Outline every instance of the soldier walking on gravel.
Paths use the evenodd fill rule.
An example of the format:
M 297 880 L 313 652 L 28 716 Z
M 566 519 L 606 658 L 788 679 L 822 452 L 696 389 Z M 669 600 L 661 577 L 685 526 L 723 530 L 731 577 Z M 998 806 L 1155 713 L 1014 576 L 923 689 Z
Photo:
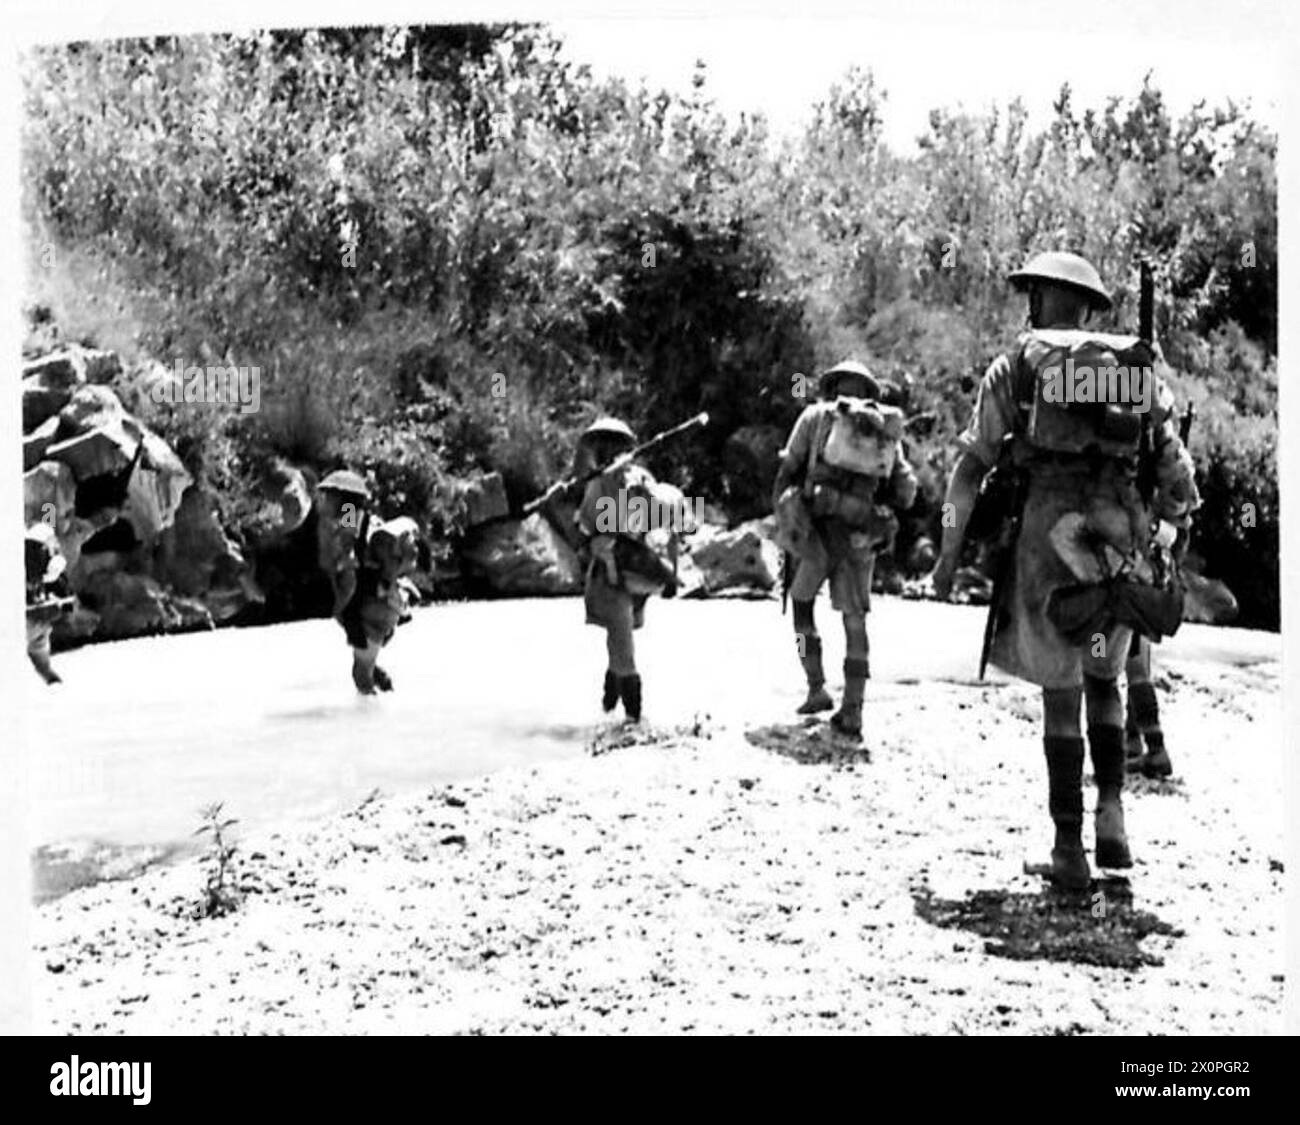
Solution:
M 820 383 L 822 401 L 806 407 L 797 420 L 784 449 L 774 485 L 773 501 L 778 523 L 778 542 L 797 562 L 789 587 L 797 643 L 807 685 L 807 697 L 797 711 L 809 715 L 835 708 L 826 687 L 821 639 L 815 626 L 814 605 L 819 590 L 829 578 L 832 607 L 842 615 L 846 641 L 843 700 L 830 722 L 837 734 L 860 740 L 865 683 L 869 676 L 869 647 L 866 623 L 876 554 L 891 545 L 899 524 L 891 509 L 907 510 L 916 498 L 917 480 L 902 447 L 903 415 L 898 408 L 881 404 L 881 384 L 863 364 L 848 359 L 825 372 Z
M 1071 889 L 1087 888 L 1091 875 L 1082 844 L 1084 743 L 1080 727 L 1080 705 L 1086 706 L 1088 741 L 1097 787 L 1095 860 L 1100 867 L 1126 868 L 1132 865 L 1121 800 L 1125 772 L 1124 715 L 1116 680 L 1128 657 L 1133 630 L 1159 635 L 1176 629 L 1181 602 L 1171 607 L 1169 584 L 1162 581 L 1162 560 L 1179 555 L 1197 498 L 1191 460 L 1179 438 L 1168 390 L 1154 371 L 1157 356 L 1147 340 L 1096 333 L 1084 327 L 1092 311 L 1108 309 L 1112 302 L 1092 264 L 1073 254 L 1048 252 L 1011 275 L 1012 284 L 1028 294 L 1031 328 L 986 370 L 948 487 L 942 546 L 931 580 L 937 596 L 948 598 L 967 526 L 982 482 L 994 465 L 1008 467 L 1018 482 L 1006 593 L 992 609 L 989 659 L 1003 670 L 1042 686 L 1050 812 L 1056 829 L 1051 868 L 1054 880 Z M 1097 367 L 1143 371 L 1141 402 L 1116 402 L 1116 395 L 1061 395 L 1061 367 L 1078 373 Z

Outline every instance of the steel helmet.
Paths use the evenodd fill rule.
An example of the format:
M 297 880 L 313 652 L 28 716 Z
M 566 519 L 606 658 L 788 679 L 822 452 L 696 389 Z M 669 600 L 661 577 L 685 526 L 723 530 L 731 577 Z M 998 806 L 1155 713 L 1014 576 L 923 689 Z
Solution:
M 626 423 L 614 417 L 602 417 L 591 423 L 582 433 L 581 440 L 588 440 L 599 436 L 617 437 L 623 439 L 630 445 L 634 445 L 636 441 L 634 433 Z
M 1104 311 L 1112 307 L 1111 298 L 1104 287 L 1099 273 L 1086 259 L 1073 253 L 1052 251 L 1038 254 L 1020 269 L 1009 274 L 1009 281 L 1017 290 L 1025 291 L 1031 281 L 1039 280 L 1065 286 L 1083 293 L 1094 308 Z
M 880 383 L 865 365 L 855 360 L 842 360 L 822 374 L 819 384 L 820 392 L 823 398 L 830 398 L 837 394 L 839 383 L 847 376 L 856 376 L 864 380 L 869 388 L 865 397 L 872 399 L 878 399 L 880 395 Z
M 329 491 L 358 496 L 369 499 L 370 495 L 370 490 L 361 476 L 353 471 L 345 470 L 335 470 L 327 475 L 321 482 L 318 488 L 322 491 Z

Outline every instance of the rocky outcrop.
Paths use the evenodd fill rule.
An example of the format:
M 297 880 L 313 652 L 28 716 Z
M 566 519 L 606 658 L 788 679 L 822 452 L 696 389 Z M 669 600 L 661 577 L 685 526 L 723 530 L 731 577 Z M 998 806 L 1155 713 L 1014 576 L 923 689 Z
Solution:
M 705 523 L 686 540 L 684 555 L 679 564 L 682 597 L 704 597 L 722 594 L 766 597 L 778 585 L 780 572 L 780 551 L 773 540 L 773 520 L 769 518 L 749 521 L 729 530 Z
M 495 594 L 509 596 L 550 596 L 576 593 L 582 589 L 583 573 L 576 552 L 543 515 L 534 514 L 522 520 L 510 519 L 487 523 L 471 531 L 461 546 L 460 554 L 462 566 L 468 576 Z
M 24 501 L 26 523 L 43 522 L 52 527 L 68 564 L 67 579 L 77 599 L 76 609 L 55 624 L 54 640 L 60 644 L 211 626 L 230 618 L 259 596 L 241 553 L 222 528 L 213 496 L 195 480 L 165 441 L 127 411 L 111 384 L 123 371 L 115 353 L 73 346 L 25 361 L 23 369 Z

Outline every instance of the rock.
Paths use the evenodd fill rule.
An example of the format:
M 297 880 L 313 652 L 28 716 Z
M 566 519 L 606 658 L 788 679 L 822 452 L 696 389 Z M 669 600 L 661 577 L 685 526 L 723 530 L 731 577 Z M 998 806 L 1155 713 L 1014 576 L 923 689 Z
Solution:
M 90 384 L 105 384 L 115 381 L 123 372 L 123 366 L 117 354 L 113 351 L 94 349 L 82 349 L 81 356 L 84 365 L 85 379 Z
M 44 457 L 46 451 L 53 442 L 57 433 L 59 422 L 57 415 L 51 415 L 23 438 L 23 464 L 25 473 L 37 465 Z
M 127 415 L 120 400 L 112 390 L 103 386 L 83 385 L 75 389 L 66 405 L 60 412 L 61 423 L 60 438 L 64 439 L 89 433 L 95 430 L 122 424 Z
M 1238 604 L 1236 598 L 1222 581 L 1207 578 L 1190 570 L 1184 570 L 1183 575 L 1186 588 L 1186 596 L 1184 605 L 1183 620 L 1188 622 L 1210 624 L 1223 624 L 1232 620 L 1238 615 Z
M 101 617 L 96 635 L 105 639 L 115 639 L 173 630 L 182 626 L 183 618 L 173 607 L 161 587 L 154 579 L 141 575 L 112 570 L 99 570 L 90 575 L 79 592 L 80 599 Z
M 688 541 L 689 558 L 702 577 L 702 584 L 696 589 L 682 592 L 703 596 L 712 595 L 725 590 L 741 588 L 769 591 L 777 585 L 780 569 L 780 552 L 771 537 L 771 518 L 750 521 L 730 530 L 707 525 L 700 528 Z
M 38 385 L 51 389 L 71 391 L 86 381 L 86 370 L 81 349 L 73 349 L 44 356 L 23 364 L 23 381 L 32 380 Z
M 215 497 L 206 489 L 193 484 L 185 491 L 171 524 L 160 534 L 155 560 L 154 575 L 179 596 L 200 601 L 200 608 L 213 619 L 225 620 L 236 615 L 252 602 L 259 599 L 251 582 L 250 569 L 238 547 L 228 538 L 219 520 Z
M 460 495 L 465 507 L 465 528 L 470 529 L 491 521 L 508 517 L 509 505 L 502 474 L 493 472 L 463 483 L 460 487 Z
M 194 481 L 180 460 L 162 438 L 140 425 L 141 439 L 144 443 L 144 456 L 130 479 L 126 513 L 142 542 L 152 543 L 163 530 L 171 525 L 185 492 Z
M 576 552 L 542 515 L 534 514 L 525 519 L 500 521 L 481 526 L 467 538 L 461 549 L 461 557 L 468 573 L 486 583 L 496 593 L 515 596 L 572 594 L 581 589 L 584 578 Z
M 63 389 L 45 387 L 37 379 L 24 379 L 22 385 L 22 422 L 24 433 L 30 432 L 52 417 L 56 416 L 68 404 L 72 393 Z
M 54 649 L 71 647 L 89 640 L 98 634 L 100 627 L 100 614 L 78 604 L 73 610 L 54 623 L 51 639 Z
M 57 534 L 62 531 L 73 511 L 75 502 L 76 481 L 71 469 L 67 465 L 54 461 L 42 461 L 23 475 L 25 524 L 42 521 L 53 526 Z
M 138 440 L 129 436 L 121 425 L 115 424 L 54 443 L 47 450 L 47 459 L 68 465 L 78 482 L 101 476 L 120 473 L 131 464 Z

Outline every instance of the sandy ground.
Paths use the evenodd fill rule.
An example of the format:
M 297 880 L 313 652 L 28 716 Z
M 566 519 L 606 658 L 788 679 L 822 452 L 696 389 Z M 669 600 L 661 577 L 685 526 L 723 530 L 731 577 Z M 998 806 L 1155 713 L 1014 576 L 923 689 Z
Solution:
M 348 793 L 346 812 L 264 802 L 238 831 L 240 906 L 224 917 L 196 918 L 206 869 L 202 855 L 154 868 L 136 878 L 81 889 L 40 907 L 34 924 L 37 1014 L 44 1031 L 115 1033 L 511 1032 L 1274 1033 L 1282 1031 L 1282 767 L 1277 637 L 1187 628 L 1161 654 L 1164 718 L 1178 773 L 1170 783 L 1137 782 L 1125 802 L 1137 865 L 1127 880 L 1101 879 L 1087 895 L 1061 896 L 1022 866 L 1045 857 L 1050 838 L 1035 692 L 1015 682 L 971 683 L 967 639 L 978 634 L 977 612 L 884 601 L 872 618 L 878 677 L 869 688 L 867 749 L 852 752 L 790 721 L 799 686 L 789 662 L 760 647 L 781 642 L 788 627 L 771 604 L 656 605 L 643 649 L 652 719 L 636 734 L 597 718 L 590 698 L 570 702 L 573 678 L 595 691 L 599 636 L 589 631 L 576 663 L 551 662 L 511 723 L 548 734 L 526 766 L 519 745 L 497 747 L 490 776 L 461 776 L 426 759 L 369 799 Z M 198 639 L 263 649 L 313 625 Z M 559 629 L 574 603 L 529 603 L 536 617 Z M 384 711 L 345 701 L 347 714 L 383 730 Z M 393 696 L 391 724 L 404 732 L 416 719 Z M 509 742 L 511 730 L 498 725 L 486 739 Z M 280 750 L 284 729 L 263 750 Z

